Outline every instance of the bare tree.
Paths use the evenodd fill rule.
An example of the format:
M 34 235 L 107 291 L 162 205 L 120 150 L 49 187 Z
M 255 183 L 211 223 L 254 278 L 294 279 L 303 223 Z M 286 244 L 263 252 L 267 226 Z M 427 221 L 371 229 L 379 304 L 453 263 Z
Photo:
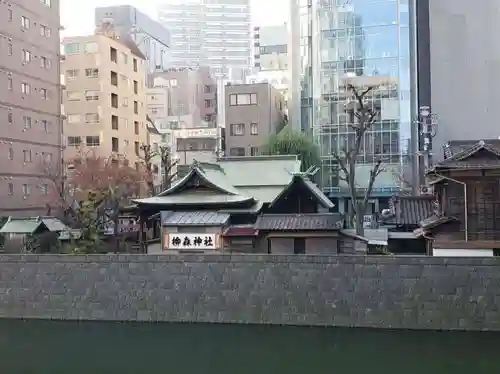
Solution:
M 155 169 L 153 164 L 154 158 L 159 157 L 161 162 L 162 176 L 162 184 L 161 186 L 162 190 L 168 189 L 177 175 L 176 168 L 178 161 L 172 159 L 172 155 L 170 147 L 166 146 L 161 146 L 156 150 L 148 144 L 143 144 L 141 147 L 141 157 L 144 162 L 145 171 L 148 190 L 150 196 L 154 196 L 155 192 L 154 179 Z
M 370 130 L 377 117 L 378 112 L 372 109 L 370 105 L 366 101 L 366 97 L 372 92 L 375 87 L 371 86 L 360 92 L 355 86 L 350 84 L 345 87 L 352 95 L 354 102 L 354 108 L 350 108 L 353 119 L 349 125 L 350 129 L 354 132 L 354 138 L 352 143 L 349 141 L 344 149 L 340 149 L 338 153 L 334 153 L 333 156 L 337 163 L 340 171 L 339 178 L 347 183 L 355 225 L 356 235 L 364 235 L 363 220 L 376 178 L 383 170 L 382 159 L 376 160 L 370 172 L 367 188 L 365 189 L 363 194 L 358 194 L 358 186 L 356 180 L 356 166 L 358 158 L 364 151 L 363 145 L 366 132 Z

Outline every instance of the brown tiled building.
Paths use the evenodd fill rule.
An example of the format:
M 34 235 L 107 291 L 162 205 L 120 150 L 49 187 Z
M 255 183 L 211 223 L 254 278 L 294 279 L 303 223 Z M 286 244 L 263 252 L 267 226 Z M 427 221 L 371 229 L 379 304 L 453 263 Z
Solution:
M 421 222 L 420 227 L 414 233 L 428 239 L 430 253 L 472 255 L 492 255 L 499 248 L 500 234 L 500 142 L 496 140 L 488 141 L 479 141 L 451 142 L 445 152 L 445 159 L 436 165 L 429 171 L 428 176 L 434 186 L 435 196 L 438 206 L 433 215 Z
M 44 202 L 48 189 L 47 183 L 40 178 L 44 175 L 42 163 L 61 163 L 61 93 L 59 59 L 60 59 L 59 30 L 60 25 L 59 12 L 59 0 L 11 0 L 0 2 L 0 33 L 2 37 L 0 44 L 1 65 L 0 84 L 0 170 L 0 216 L 27 216 L 46 212 Z
M 247 84 L 229 85 L 225 87 L 225 120 L 226 128 L 225 143 L 226 155 L 231 156 L 254 156 L 259 154 L 259 148 L 263 146 L 270 135 L 279 132 L 283 126 L 284 122 L 284 118 L 283 114 L 284 106 L 283 98 L 280 92 L 268 83 L 256 83 L 254 84 Z

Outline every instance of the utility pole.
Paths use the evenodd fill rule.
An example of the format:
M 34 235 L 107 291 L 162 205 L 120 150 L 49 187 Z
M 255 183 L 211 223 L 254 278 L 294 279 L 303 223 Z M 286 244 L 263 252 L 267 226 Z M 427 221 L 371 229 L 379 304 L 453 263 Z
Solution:
M 425 179 L 425 173 L 431 166 L 433 162 L 432 157 L 433 156 L 432 149 L 432 139 L 436 136 L 437 126 L 436 116 L 431 112 L 431 108 L 428 106 L 421 106 L 419 109 L 419 118 L 418 122 L 419 128 L 419 147 L 418 154 L 422 163 L 419 168 L 420 180 L 420 185 L 422 186 Z

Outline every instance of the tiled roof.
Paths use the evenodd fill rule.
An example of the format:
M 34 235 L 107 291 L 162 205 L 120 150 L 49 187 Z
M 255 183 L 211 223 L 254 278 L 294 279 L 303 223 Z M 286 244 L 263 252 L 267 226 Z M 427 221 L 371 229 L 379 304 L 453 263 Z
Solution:
M 253 236 L 257 235 L 258 231 L 258 230 L 255 229 L 254 225 L 234 225 L 229 227 L 224 231 L 223 235 L 226 236 L 234 237 L 243 236 Z
M 429 217 L 421 222 L 420 221 L 420 226 L 424 229 L 430 229 L 439 226 L 439 225 L 453 221 L 457 221 L 458 220 L 454 217 L 432 215 L 434 216 Z
M 434 206 L 433 202 L 435 198 L 432 196 L 406 196 L 402 197 L 395 197 L 392 199 L 394 204 L 394 214 L 386 219 L 382 219 L 382 222 L 386 224 L 399 225 L 418 225 L 422 221 L 433 215 L 434 211 Z
M 485 141 L 477 141 L 472 144 L 469 142 L 450 142 L 449 146 L 451 150 L 451 157 L 447 158 L 434 166 L 431 171 L 438 169 L 495 169 L 500 168 L 500 148 L 497 147 L 498 143 L 491 144 Z M 484 152 L 491 157 L 481 157 L 473 158 L 471 157 L 479 153 L 477 152 Z
M 255 224 L 255 228 L 259 230 L 270 231 L 314 231 L 337 230 L 342 229 L 342 215 L 335 213 L 321 213 L 317 214 L 265 214 L 260 216 Z
M 9 217 L 8 221 L 0 229 L 0 233 L 25 234 L 31 234 L 35 233 L 39 229 L 46 229 L 49 231 L 53 232 L 70 231 L 69 227 L 63 224 L 59 219 L 52 217 L 33 217 L 19 218 Z
M 287 187 L 283 188 L 280 192 L 275 198 L 271 204 L 271 206 L 276 202 L 291 188 L 298 183 L 302 183 L 317 200 L 323 207 L 329 209 L 334 207 L 334 204 L 330 200 L 308 177 L 301 174 L 295 174 L 290 182 Z
M 223 225 L 227 223 L 230 217 L 230 215 L 226 213 L 213 212 L 207 211 L 196 211 L 192 212 L 161 212 L 161 221 L 163 226 L 219 226 Z

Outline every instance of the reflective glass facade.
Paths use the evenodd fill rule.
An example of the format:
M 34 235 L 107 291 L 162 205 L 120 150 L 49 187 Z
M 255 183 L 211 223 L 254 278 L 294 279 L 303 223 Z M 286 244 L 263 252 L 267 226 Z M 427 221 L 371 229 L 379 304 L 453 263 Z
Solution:
M 320 148 L 322 159 L 321 178 L 327 191 L 337 190 L 340 185 L 331 153 L 353 144 L 354 136 L 348 125 L 354 121 L 354 104 L 345 88 L 347 83 L 359 87 L 376 86 L 367 101 L 378 113 L 377 119 L 372 128 L 366 135 L 362 145 L 364 152 L 358 161 L 365 170 L 377 159 L 382 158 L 386 164 L 406 164 L 413 114 L 410 60 L 411 50 L 409 0 L 298 0 L 300 17 L 301 95 L 301 123 L 303 128 L 308 127 Z M 380 180 L 378 185 L 389 188 L 396 185 L 394 178 L 385 177 L 385 181 Z

